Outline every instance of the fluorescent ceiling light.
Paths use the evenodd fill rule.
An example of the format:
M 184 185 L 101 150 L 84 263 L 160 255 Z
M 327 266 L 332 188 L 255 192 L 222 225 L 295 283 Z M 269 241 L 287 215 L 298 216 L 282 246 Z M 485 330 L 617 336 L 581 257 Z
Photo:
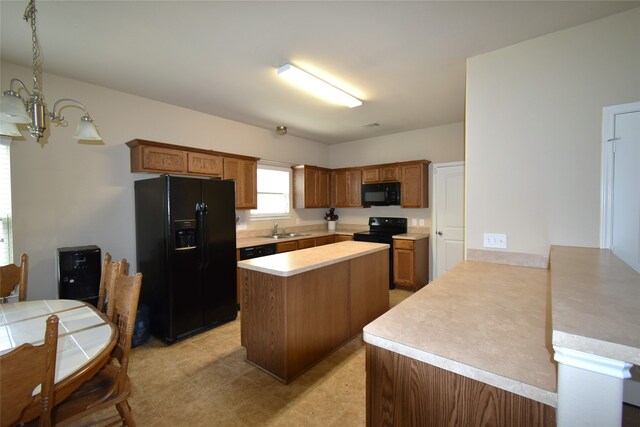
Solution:
M 350 108 L 356 107 L 362 105 L 362 101 L 306 72 L 290 64 L 285 64 L 278 69 L 277 74 L 302 89 L 330 102 L 337 104 L 344 105 Z

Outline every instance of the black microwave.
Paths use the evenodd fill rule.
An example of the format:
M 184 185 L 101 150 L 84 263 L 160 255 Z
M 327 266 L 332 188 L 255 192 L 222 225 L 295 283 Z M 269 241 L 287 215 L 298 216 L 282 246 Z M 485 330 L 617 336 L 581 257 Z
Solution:
M 401 197 L 400 182 L 387 182 L 389 183 L 362 184 L 361 193 L 362 206 L 366 207 L 371 206 L 380 206 L 401 205 Z

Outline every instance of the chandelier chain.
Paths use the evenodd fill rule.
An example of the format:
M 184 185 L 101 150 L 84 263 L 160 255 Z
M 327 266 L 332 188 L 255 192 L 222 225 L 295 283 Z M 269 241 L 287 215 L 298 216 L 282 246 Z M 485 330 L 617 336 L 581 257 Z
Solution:
M 33 66 L 33 79 L 34 81 L 33 94 L 39 96 L 41 90 L 42 72 L 40 48 L 36 27 L 36 11 L 35 0 L 30 0 L 24 14 L 24 19 L 30 24 L 32 33 Z

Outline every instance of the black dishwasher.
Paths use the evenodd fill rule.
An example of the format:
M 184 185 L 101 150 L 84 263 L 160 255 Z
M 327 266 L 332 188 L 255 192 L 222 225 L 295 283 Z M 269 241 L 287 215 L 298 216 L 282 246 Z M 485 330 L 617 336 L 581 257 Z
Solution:
M 276 252 L 276 243 L 260 245 L 255 246 L 240 248 L 240 260 L 246 260 L 259 257 L 275 254 Z

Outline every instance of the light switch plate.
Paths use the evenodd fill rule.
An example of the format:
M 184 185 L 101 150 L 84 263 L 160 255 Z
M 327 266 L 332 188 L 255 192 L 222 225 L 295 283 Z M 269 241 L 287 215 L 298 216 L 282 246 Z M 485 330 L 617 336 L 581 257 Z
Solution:
M 484 233 L 484 241 L 483 246 L 486 248 L 507 248 L 507 238 L 506 234 Z
M 424 219 L 420 219 L 419 222 L 419 223 L 422 228 L 425 224 Z

